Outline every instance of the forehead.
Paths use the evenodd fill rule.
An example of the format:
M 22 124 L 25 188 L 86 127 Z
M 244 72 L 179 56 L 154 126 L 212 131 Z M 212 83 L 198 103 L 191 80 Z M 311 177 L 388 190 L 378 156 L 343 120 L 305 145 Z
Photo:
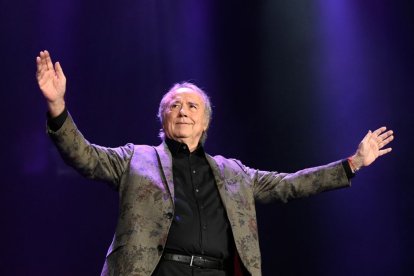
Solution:
M 196 91 L 191 89 L 191 88 L 182 87 L 177 89 L 172 92 L 169 98 L 169 102 L 174 101 L 189 101 L 197 103 L 202 103 L 203 101 L 203 99 L 199 92 Z

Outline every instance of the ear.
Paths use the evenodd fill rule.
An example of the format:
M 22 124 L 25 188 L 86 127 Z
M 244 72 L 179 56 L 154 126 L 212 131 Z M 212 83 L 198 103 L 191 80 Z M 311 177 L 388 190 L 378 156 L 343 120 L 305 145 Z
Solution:
M 205 120 L 203 130 L 203 132 L 206 132 L 208 128 L 208 120 Z

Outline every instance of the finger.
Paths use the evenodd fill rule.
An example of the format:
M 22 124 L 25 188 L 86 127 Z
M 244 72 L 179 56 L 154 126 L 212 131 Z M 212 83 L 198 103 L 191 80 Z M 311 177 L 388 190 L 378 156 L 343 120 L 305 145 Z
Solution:
M 37 72 L 37 74 L 40 74 L 41 70 L 41 64 L 42 66 L 41 59 L 38 55 L 36 58 Z
M 383 143 L 387 141 L 391 141 L 393 138 L 391 140 L 387 140 L 391 137 L 393 137 L 393 132 L 394 131 L 390 130 L 386 132 L 377 137 L 376 140 L 379 143 Z
M 50 70 L 54 70 L 53 65 L 49 52 L 46 49 L 45 51 L 45 55 L 47 67 Z
M 64 78 L 65 78 L 65 76 L 63 72 L 63 70 L 59 62 L 56 62 L 55 65 L 55 70 L 57 75 L 59 79 Z
M 47 72 L 47 67 L 44 62 L 44 58 L 43 60 L 42 57 L 38 56 L 37 58 L 36 56 L 36 61 L 37 67 L 36 76 L 38 80 L 42 79 Z M 43 54 L 39 54 L 42 56 L 43 56 Z
M 46 64 L 44 60 L 44 54 L 42 50 L 36 58 L 37 67 L 39 72 L 45 69 L 45 66 Z
M 42 65 L 42 69 L 41 67 L 42 70 L 47 70 L 47 63 L 45 51 L 41 51 L 40 54 L 41 61 Z
M 389 143 L 394 139 L 394 136 L 391 136 L 389 137 L 384 140 L 379 144 L 379 148 L 381 148 L 385 146 Z
M 381 138 L 383 140 L 387 139 L 389 136 L 393 135 L 393 131 L 391 130 L 388 131 L 380 135 L 379 138 Z
M 367 134 L 365 136 L 361 142 L 364 143 L 362 142 L 367 142 L 370 138 L 372 134 L 371 130 L 369 130 Z
M 384 149 L 379 151 L 379 155 L 377 156 L 381 156 L 386 154 L 392 151 L 392 148 L 386 148 L 388 149 Z
M 380 134 L 386 130 L 386 127 L 384 126 L 382 127 L 381 127 L 374 131 L 373 134 L 376 136 L 380 135 Z

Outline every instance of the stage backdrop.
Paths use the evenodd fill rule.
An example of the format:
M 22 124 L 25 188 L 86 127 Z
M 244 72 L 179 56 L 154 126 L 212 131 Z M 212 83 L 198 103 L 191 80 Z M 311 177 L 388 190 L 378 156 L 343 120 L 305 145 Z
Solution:
M 0 232 L 1 236 L 0 275 L 98 275 L 114 232 L 117 218 L 118 195 L 104 184 L 84 179 L 63 163 L 45 132 L 46 106 L 35 80 L 35 58 L 40 50 L 49 49 L 54 60 L 60 61 L 67 77 L 67 107 L 84 135 L 95 144 L 117 146 L 129 143 L 158 145 L 159 124 L 156 117 L 159 100 L 174 82 L 193 81 L 210 93 L 213 104 L 213 119 L 206 146 L 207 152 L 239 159 L 250 167 L 288 172 L 345 158 L 351 155 L 367 131 L 385 125 L 395 130 L 396 139 L 392 144 L 393 152 L 357 174 L 351 187 L 284 204 L 257 205 L 264 275 L 414 275 L 414 184 L 412 178 L 414 104 L 414 30 L 412 1 L 367 1 L 349 0 L 327 1 L 283 0 L 236 1 L 146 0 L 138 1 L 0 0 L 0 44 L 1 138 Z

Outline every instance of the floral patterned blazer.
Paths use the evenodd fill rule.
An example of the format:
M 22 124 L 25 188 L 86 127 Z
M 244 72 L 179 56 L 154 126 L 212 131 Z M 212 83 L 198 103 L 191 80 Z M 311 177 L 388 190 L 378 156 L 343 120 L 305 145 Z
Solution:
M 48 130 L 49 134 L 66 163 L 73 167 L 84 176 L 108 182 L 119 194 L 119 216 L 115 234 L 107 255 L 102 275 L 151 275 L 161 258 L 171 225 L 174 212 L 174 190 L 171 155 L 165 142 L 156 147 L 130 144 L 116 148 L 103 147 L 89 143 L 79 131 L 69 115 L 60 129 L 56 131 Z M 219 156 L 206 156 L 212 169 L 218 190 L 231 226 L 237 251 L 244 266 L 254 276 L 261 275 L 261 260 L 258 236 L 255 205 L 256 201 L 267 202 L 276 200 L 286 202 L 290 199 L 304 197 L 324 191 L 351 185 L 340 161 L 323 166 L 302 170 L 295 173 L 284 173 L 261 171 L 244 166 L 240 161 Z

